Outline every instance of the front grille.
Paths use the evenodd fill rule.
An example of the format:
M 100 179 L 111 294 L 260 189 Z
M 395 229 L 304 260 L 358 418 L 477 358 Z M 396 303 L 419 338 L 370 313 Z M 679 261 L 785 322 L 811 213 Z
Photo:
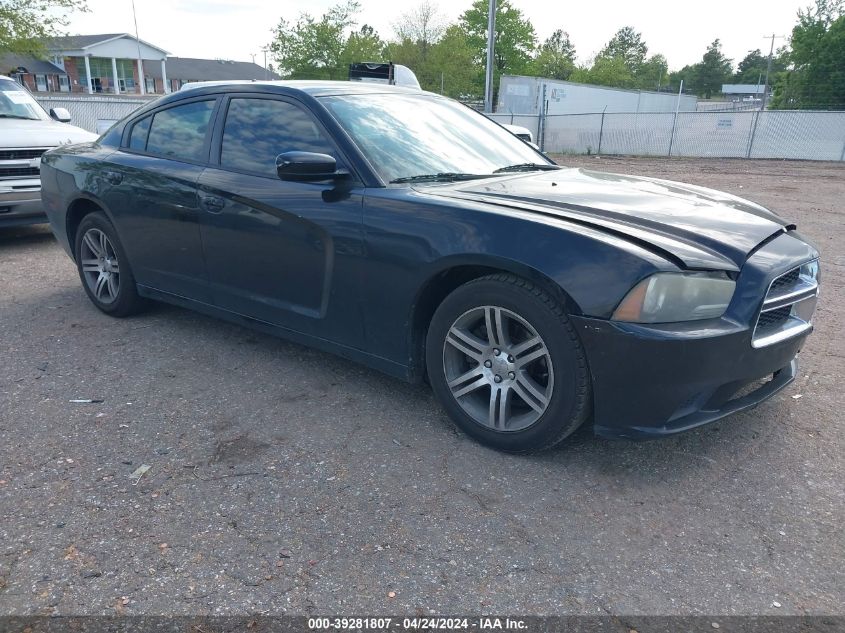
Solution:
M 13 168 L 7 167 L 0 167 L 0 178 L 28 178 L 39 177 L 40 171 L 38 167 Z
M 0 149 L 0 161 L 7 160 L 29 160 L 40 157 L 48 150 L 43 148 L 33 149 L 26 149 L 22 148 L 20 149 Z
M 818 261 L 814 260 L 791 269 L 775 278 L 770 285 L 757 320 L 752 338 L 752 346 L 757 347 L 764 347 L 807 332 L 811 327 L 811 321 L 817 300 L 818 292 Z

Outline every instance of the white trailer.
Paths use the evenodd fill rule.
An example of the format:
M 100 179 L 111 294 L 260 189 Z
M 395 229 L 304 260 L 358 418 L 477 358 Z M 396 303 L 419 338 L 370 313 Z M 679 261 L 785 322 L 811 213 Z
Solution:
M 620 89 L 602 86 L 554 80 L 537 77 L 503 75 L 500 83 L 497 109 L 499 113 L 540 114 L 544 86 L 549 115 L 595 113 L 675 112 L 676 106 L 681 112 L 696 111 L 697 97 L 690 95 L 681 95 L 680 101 L 677 94 L 649 91 Z

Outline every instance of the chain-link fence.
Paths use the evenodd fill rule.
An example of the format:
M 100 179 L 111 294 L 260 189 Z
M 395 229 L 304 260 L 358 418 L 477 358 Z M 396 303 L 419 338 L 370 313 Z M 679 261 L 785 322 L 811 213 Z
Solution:
M 72 96 L 46 96 L 36 95 L 37 101 L 48 111 L 52 108 L 65 108 L 70 112 L 72 124 L 92 132 L 101 131 L 139 108 L 155 97 L 144 98 L 140 97 L 130 98 L 126 97 Z
M 527 115 L 496 114 L 492 117 L 503 124 L 512 121 L 533 130 L 545 152 L 560 153 L 640 155 L 658 156 L 765 158 L 845 161 L 845 112 L 801 111 L 766 111 L 708 112 L 671 113 L 599 113 L 539 116 Z
M 805 111 L 751 111 L 721 112 L 703 111 L 672 113 L 596 113 L 542 116 L 499 113 L 488 115 L 497 122 L 522 126 L 530 130 L 545 152 L 558 153 L 639 155 L 656 156 L 768 158 L 845 161 L 845 112 Z M 73 124 L 93 132 L 101 130 L 147 103 L 149 99 L 120 97 L 37 96 L 44 109 L 63 107 L 70 112 Z

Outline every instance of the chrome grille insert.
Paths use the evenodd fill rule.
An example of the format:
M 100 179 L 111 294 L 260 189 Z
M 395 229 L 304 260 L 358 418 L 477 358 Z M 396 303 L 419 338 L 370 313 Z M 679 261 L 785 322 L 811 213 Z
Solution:
M 757 320 L 752 338 L 752 346 L 756 348 L 774 344 L 804 333 L 812 328 L 812 317 L 817 303 L 819 270 L 818 260 L 813 260 L 792 269 L 774 279 L 770 285 Z

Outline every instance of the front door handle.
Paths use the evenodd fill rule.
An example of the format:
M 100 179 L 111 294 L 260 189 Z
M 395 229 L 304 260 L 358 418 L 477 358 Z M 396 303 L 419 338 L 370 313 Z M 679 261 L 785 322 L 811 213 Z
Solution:
M 217 196 L 207 195 L 202 195 L 200 199 L 201 204 L 205 210 L 211 213 L 220 213 L 223 209 L 225 205 L 225 200 Z

